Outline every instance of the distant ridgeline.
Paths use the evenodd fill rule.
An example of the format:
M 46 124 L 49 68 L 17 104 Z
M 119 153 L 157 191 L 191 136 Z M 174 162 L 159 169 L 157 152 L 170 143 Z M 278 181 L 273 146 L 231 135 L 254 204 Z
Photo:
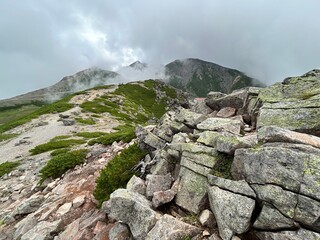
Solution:
M 189 58 L 184 60 L 176 60 L 158 69 L 151 68 L 146 64 L 137 61 L 124 68 L 126 73 L 131 73 L 135 81 L 148 79 L 157 76 L 170 85 L 176 88 L 190 93 L 195 96 L 204 97 L 211 91 L 216 91 L 225 93 L 229 93 L 236 89 L 242 88 L 248 86 L 253 86 L 264 87 L 264 84 L 247 76 L 238 70 L 226 68 L 216 64 L 198 59 Z M 105 70 L 94 67 L 79 72 L 71 76 L 67 76 L 52 86 L 34 91 L 8 99 L 0 100 L 0 110 L 6 110 L 12 107 L 20 108 L 23 105 L 33 105 L 37 106 L 55 101 L 76 92 L 103 85 L 116 84 L 128 82 L 127 78 L 121 75 L 124 71 L 114 72 Z M 150 73 L 153 77 L 144 77 L 149 75 L 143 72 Z M 159 75 L 160 71 L 164 74 Z M 155 74 L 151 73 L 153 70 Z

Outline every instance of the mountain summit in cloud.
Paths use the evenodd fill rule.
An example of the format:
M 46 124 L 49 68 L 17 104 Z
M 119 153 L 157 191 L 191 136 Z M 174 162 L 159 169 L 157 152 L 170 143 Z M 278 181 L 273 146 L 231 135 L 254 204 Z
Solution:
M 0 107 L 4 107 L 25 104 L 29 104 L 35 101 L 39 102 L 51 102 L 69 94 L 98 86 L 111 84 L 126 83 L 134 81 L 150 79 L 159 79 L 178 89 L 188 92 L 195 96 L 202 97 L 211 91 L 216 91 L 229 93 L 233 90 L 248 86 L 263 86 L 263 84 L 249 77 L 243 73 L 237 70 L 228 68 L 209 62 L 193 58 L 176 60 L 164 66 L 161 65 L 157 66 L 136 61 L 129 65 L 120 69 L 116 72 L 109 71 L 94 67 L 81 71 L 73 75 L 65 77 L 57 83 L 49 87 L 34 91 L 8 99 L 0 101 Z

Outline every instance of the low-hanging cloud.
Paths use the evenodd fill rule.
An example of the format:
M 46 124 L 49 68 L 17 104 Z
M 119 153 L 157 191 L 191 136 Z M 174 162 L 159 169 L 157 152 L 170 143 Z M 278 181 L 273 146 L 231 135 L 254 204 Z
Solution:
M 137 60 L 154 65 L 162 65 L 174 60 L 192 57 L 199 58 L 239 70 L 268 84 L 279 81 L 288 76 L 301 74 L 314 68 L 320 68 L 320 44 L 318 44 L 320 19 L 318 13 L 320 2 L 316 0 L 247 0 L 241 1 L 207 0 L 198 1 L 194 0 L 159 0 L 149 1 L 145 0 L 125 1 L 97 0 L 93 2 L 83 0 L 57 1 L 50 0 L 36 1 L 3 0 L 1 5 L 0 26 L 1 33 L 0 44 L 1 83 L 0 98 L 5 98 L 54 84 L 63 77 L 93 66 L 109 70 L 117 70 Z

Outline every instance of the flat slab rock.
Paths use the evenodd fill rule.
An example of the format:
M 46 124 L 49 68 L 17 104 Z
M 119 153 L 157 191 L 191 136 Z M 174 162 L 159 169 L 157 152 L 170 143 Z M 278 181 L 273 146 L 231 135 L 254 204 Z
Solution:
M 232 132 L 230 133 L 240 134 L 241 126 L 241 121 L 239 120 L 223 118 L 209 118 L 205 120 L 197 125 L 197 128 L 201 130 L 221 131 Z
M 201 229 L 198 228 L 194 226 L 181 221 L 169 215 L 165 214 L 165 215 L 160 218 L 160 219 L 151 230 L 146 237 L 145 240 L 152 240 L 159 239 L 164 240 L 179 239 L 183 239 L 187 237 L 191 238 L 201 233 Z

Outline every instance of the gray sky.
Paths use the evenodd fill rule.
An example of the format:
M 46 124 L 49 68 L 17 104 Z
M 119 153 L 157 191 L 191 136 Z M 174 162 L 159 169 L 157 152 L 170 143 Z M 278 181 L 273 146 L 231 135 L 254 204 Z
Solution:
M 136 60 L 154 64 L 165 64 L 173 60 L 191 57 L 199 58 L 242 71 L 268 84 L 279 81 L 288 76 L 299 75 L 315 68 L 320 68 L 320 13 L 320 0 L 171 0 L 93 0 L 70 0 L 66 1 L 50 0 L 0 0 L 0 79 L 1 83 L 0 99 L 13 96 L 54 84 L 63 77 L 92 66 L 96 66 L 109 70 L 115 70 Z

